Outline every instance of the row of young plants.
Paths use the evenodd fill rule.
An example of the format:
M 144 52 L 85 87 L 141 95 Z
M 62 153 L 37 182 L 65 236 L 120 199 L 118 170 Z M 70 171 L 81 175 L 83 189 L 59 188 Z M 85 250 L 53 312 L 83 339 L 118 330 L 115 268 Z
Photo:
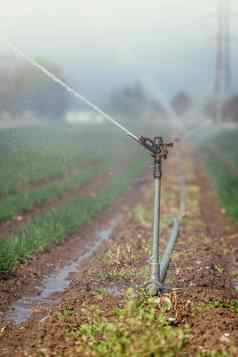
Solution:
M 105 125 L 100 126 L 80 125 L 71 126 L 64 124 L 51 125 L 37 127 L 27 128 L 5 129 L 0 131 L 0 148 L 1 152 L 0 163 L 0 197 L 12 193 L 20 192 L 25 189 L 29 189 L 29 185 L 35 183 L 48 179 L 62 177 L 76 169 L 77 170 L 83 165 L 89 161 L 102 161 L 106 159 L 123 157 L 129 148 L 134 151 L 134 145 L 128 144 L 128 139 L 115 134 L 113 129 Z
M 4 240 L 0 240 L 0 272 L 8 271 L 15 265 L 22 262 L 27 258 L 38 252 L 42 251 L 51 244 L 57 241 L 63 240 L 77 231 L 82 224 L 89 222 L 90 219 L 112 203 L 113 200 L 121 193 L 129 189 L 135 178 L 141 174 L 147 161 L 147 155 L 136 156 L 126 171 L 117 176 L 112 176 L 108 184 L 94 197 L 87 197 L 75 198 L 60 205 L 35 218 L 23 226 L 20 231 L 12 234 Z
M 42 206 L 47 203 L 50 199 L 60 197 L 65 193 L 73 190 L 88 181 L 91 177 L 103 174 L 106 170 L 112 167 L 112 160 L 107 160 L 99 162 L 88 164 L 88 167 L 82 167 L 82 168 L 77 175 L 65 177 L 61 180 L 57 180 L 56 182 L 49 183 L 39 188 L 18 192 L 14 194 L 10 194 L 4 198 L 0 199 L 0 222 L 11 219 L 19 215 L 29 211 L 36 207 Z
M 43 179 L 49 179 L 63 176 L 74 169 L 79 167 L 84 163 L 92 159 L 92 157 L 81 154 L 80 145 L 73 141 L 69 136 L 64 133 L 63 126 L 57 136 L 52 127 L 43 127 L 41 128 L 21 128 L 5 130 L 0 131 L 0 146 L 1 150 L 0 165 L 0 193 L 2 196 L 10 193 L 15 193 L 20 191 L 31 184 L 36 183 Z
M 238 130 L 234 130 L 233 132 L 225 132 L 212 139 L 205 145 L 201 149 L 207 171 L 218 192 L 222 204 L 226 212 L 238 221 L 238 150 Z
M 6 221 L 31 210 L 36 206 L 38 207 L 46 204 L 49 200 L 60 196 L 65 193 L 75 189 L 81 184 L 86 182 L 90 177 L 102 174 L 106 170 L 117 166 L 118 162 L 133 158 L 139 148 L 127 138 L 116 135 L 111 127 L 105 126 L 92 127 L 85 125 L 71 127 L 66 125 L 60 125 L 15 129 L 0 132 L 0 146 L 3 154 L 0 159 L 0 221 Z M 39 183 L 42 178 L 47 179 L 42 184 L 29 186 L 29 182 Z M 4 191 L 9 193 L 1 196 Z M 25 147 L 22 152 L 20 147 Z M 11 139 L 12 135 L 15 139 L 15 141 Z M 54 177 L 58 179 L 49 180 Z

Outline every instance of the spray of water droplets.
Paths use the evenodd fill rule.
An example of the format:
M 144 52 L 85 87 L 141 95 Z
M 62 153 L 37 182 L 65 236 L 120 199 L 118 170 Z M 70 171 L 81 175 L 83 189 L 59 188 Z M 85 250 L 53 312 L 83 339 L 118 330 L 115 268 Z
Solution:
M 92 109 L 114 125 L 121 130 L 127 135 L 137 141 L 139 140 L 137 136 L 136 136 L 112 117 L 108 114 L 106 113 L 93 103 L 77 91 L 75 90 L 66 83 L 61 79 L 60 79 L 41 64 L 40 64 L 31 57 L 27 55 L 21 50 L 19 48 L 8 41 L 7 46 L 16 54 L 23 58 L 31 65 L 39 70 L 55 83 L 59 85 L 72 95 L 86 104 Z

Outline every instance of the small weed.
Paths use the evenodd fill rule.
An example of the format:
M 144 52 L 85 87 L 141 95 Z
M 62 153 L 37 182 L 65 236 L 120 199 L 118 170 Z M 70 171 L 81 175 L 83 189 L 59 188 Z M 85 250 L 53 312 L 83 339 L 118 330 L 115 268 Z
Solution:
M 150 227 L 151 225 L 151 212 L 150 212 L 143 207 L 144 206 L 138 205 L 134 210 L 134 212 L 135 218 L 140 225 L 146 228 Z
M 138 271 L 138 276 L 141 276 L 145 281 L 147 277 L 148 279 L 150 272 L 150 267 L 149 265 L 145 265 L 141 267 Z
M 232 278 L 237 279 L 238 279 L 238 272 L 234 272 L 231 274 Z
M 71 308 L 65 308 L 64 310 L 57 313 L 57 316 L 58 320 L 62 321 L 66 321 L 70 318 L 71 318 L 74 313 L 74 310 Z
M 196 353 L 196 357 L 233 357 L 237 356 L 237 350 L 235 348 L 231 347 L 229 348 L 229 352 L 219 351 L 215 351 L 201 352 L 197 354 Z
M 197 185 L 189 185 L 188 189 L 190 193 L 195 193 L 196 194 L 200 192 L 200 187 Z
M 219 274 L 223 274 L 224 272 L 224 267 L 221 265 L 216 265 L 215 263 L 214 268 Z

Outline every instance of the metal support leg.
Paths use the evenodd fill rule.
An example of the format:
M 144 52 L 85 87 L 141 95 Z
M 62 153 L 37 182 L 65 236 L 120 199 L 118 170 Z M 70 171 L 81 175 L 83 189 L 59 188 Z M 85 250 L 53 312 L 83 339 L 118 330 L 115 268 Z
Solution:
M 154 181 L 155 183 L 155 189 L 154 208 L 154 212 L 153 233 L 152 249 L 151 266 L 151 279 L 148 288 L 150 295 L 155 296 L 159 294 L 161 288 L 160 275 L 160 205 L 161 183 L 161 162 L 157 162 L 157 169 L 155 165 L 155 173 L 157 172 L 159 174 L 155 174 Z

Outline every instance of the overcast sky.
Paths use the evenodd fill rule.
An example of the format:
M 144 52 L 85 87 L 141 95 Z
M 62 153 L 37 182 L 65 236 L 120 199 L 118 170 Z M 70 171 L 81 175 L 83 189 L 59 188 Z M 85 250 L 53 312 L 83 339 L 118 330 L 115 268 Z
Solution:
M 196 94 L 213 87 L 217 20 L 217 0 L 40 0 L 8 0 L 1 4 L 0 25 L 1 53 L 5 52 L 4 47 L 4 39 L 8 38 L 29 54 L 33 56 L 45 57 L 61 65 L 71 80 L 79 85 L 85 93 L 94 97 L 99 93 L 109 93 L 111 88 L 141 77 L 156 80 L 163 92 L 170 95 L 181 88 Z M 236 54 L 238 27 L 238 0 L 231 0 L 232 13 L 233 55 L 237 58 Z

